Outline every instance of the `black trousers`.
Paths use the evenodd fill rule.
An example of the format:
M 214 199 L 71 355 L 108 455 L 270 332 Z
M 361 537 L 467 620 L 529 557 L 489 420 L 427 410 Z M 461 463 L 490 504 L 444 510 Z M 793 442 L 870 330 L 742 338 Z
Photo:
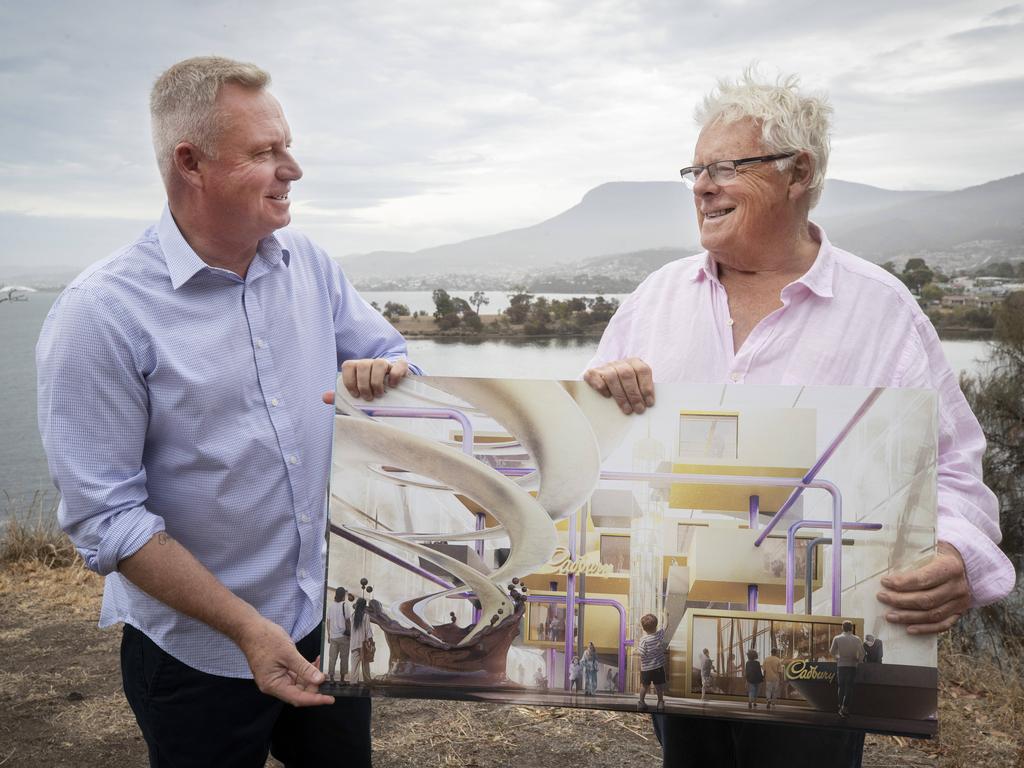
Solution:
M 362 768 L 371 766 L 370 698 L 344 697 L 327 706 L 296 708 L 260 692 L 253 680 L 222 677 L 204 673 L 187 666 L 155 645 L 146 635 L 129 625 L 124 626 L 121 648 L 121 662 L 124 691 L 147 744 L 151 767 L 168 768 L 200 766 L 263 768 L 269 752 L 289 768 L 340 766 Z M 320 628 L 296 643 L 301 654 L 312 662 L 319 653 Z
M 857 670 L 857 667 L 851 667 L 841 666 L 837 668 L 838 700 L 840 707 L 849 707 L 851 699 Z
M 653 718 L 655 733 L 662 745 L 664 768 L 793 768 L 797 766 L 813 766 L 817 768 L 861 768 L 864 738 L 863 732 L 787 725 L 738 722 L 655 714 Z

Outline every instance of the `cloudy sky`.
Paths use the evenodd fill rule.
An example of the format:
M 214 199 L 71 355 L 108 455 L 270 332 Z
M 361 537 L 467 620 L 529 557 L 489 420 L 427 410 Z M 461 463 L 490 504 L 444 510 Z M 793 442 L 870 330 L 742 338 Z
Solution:
M 214 53 L 254 61 L 270 71 L 293 131 L 305 178 L 293 188 L 293 219 L 337 255 L 380 249 L 416 249 L 535 223 L 575 204 L 589 188 L 611 180 L 672 180 L 690 159 L 696 134 L 691 111 L 719 76 L 734 76 L 755 59 L 766 73 L 798 72 L 808 87 L 828 90 L 836 111 L 830 176 L 895 189 L 955 189 L 1024 172 L 1024 5 L 997 0 L 906 2 L 863 0 L 857 3 L 636 0 L 470 2 L 178 2 L 41 1 L 0 5 L 0 276 L 28 267 L 80 266 L 104 255 L 159 215 L 163 197 L 149 141 L 148 89 L 161 70 L 187 56 Z

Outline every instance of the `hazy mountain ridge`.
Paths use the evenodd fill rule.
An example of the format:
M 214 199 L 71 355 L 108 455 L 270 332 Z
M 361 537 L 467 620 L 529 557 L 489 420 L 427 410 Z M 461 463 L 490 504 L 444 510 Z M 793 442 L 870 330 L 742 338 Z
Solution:
M 471 271 L 478 280 L 484 274 L 543 285 L 599 275 L 632 279 L 643 270 L 645 275 L 670 259 L 696 252 L 699 240 L 691 195 L 683 184 L 672 182 L 610 182 L 588 191 L 577 205 L 536 225 L 408 253 L 382 252 L 345 257 L 341 260 L 349 277 L 361 284 L 406 277 L 454 276 Z M 820 204 L 811 212 L 811 219 L 823 226 L 834 244 L 875 262 L 926 255 L 932 263 L 948 268 L 967 268 L 1018 252 L 1024 247 L 1024 219 L 1020 202 L 1024 197 L 1024 173 L 954 192 L 896 191 L 834 179 L 828 180 Z
M 342 258 L 341 262 L 352 279 L 371 276 L 389 277 L 444 273 L 507 271 L 511 262 L 520 270 L 540 269 L 592 257 L 629 252 L 695 241 L 696 227 L 692 218 L 675 215 L 688 200 L 689 194 L 683 185 L 667 182 L 611 182 L 590 190 L 577 205 L 535 225 L 402 254 L 379 252 Z

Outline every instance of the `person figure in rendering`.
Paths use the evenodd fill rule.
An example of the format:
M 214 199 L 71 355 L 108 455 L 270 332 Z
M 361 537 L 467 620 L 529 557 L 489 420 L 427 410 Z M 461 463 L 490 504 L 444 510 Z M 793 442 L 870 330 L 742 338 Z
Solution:
M 707 694 L 711 691 L 713 683 L 713 678 L 714 664 L 707 648 L 703 648 L 699 661 L 700 666 L 701 688 L 701 701 L 705 703 Z
M 854 686 L 857 668 L 864 657 L 864 645 L 861 639 L 853 633 L 854 627 L 853 623 L 849 621 L 844 621 L 842 626 L 843 632 L 834 637 L 829 652 L 836 661 L 837 668 L 838 714 L 843 717 L 848 716 L 848 709 Z
M 583 670 L 585 674 L 585 695 L 595 695 L 597 688 L 598 664 L 598 655 L 593 642 L 589 642 L 588 646 L 584 651 L 582 662 Z
M 168 199 L 160 219 L 132 243 L 85 270 L 57 298 L 42 328 L 37 348 L 39 425 L 53 480 L 62 495 L 58 518 L 89 568 L 106 576 L 100 626 L 124 622 L 121 650 L 124 689 L 155 765 L 264 766 L 269 752 L 289 766 L 331 764 L 344 752 L 347 766 L 370 766 L 370 705 L 366 697 L 335 699 L 317 692 L 325 677 L 314 664 L 323 646 L 325 497 L 334 427 L 331 401 L 340 369 L 347 391 L 370 401 L 409 373 L 405 341 L 351 286 L 334 260 L 290 224 L 290 192 L 302 176 L 282 107 L 268 90 L 270 76 L 256 65 L 204 56 L 177 63 L 157 78 L 150 100 L 154 149 Z
M 638 705 L 639 710 L 646 711 L 647 707 L 645 699 L 648 691 L 653 683 L 657 697 L 657 708 L 659 712 L 664 710 L 664 692 L 667 682 L 664 631 L 658 627 L 658 618 L 652 614 L 645 614 L 640 621 L 644 634 L 637 644 L 640 659 L 641 679 L 641 690 Z
M 614 693 L 617 691 L 618 683 L 618 672 L 611 667 L 608 667 L 606 671 L 605 690 L 609 693 Z
M 371 682 L 372 678 L 370 670 L 371 655 L 367 643 L 374 640 L 372 628 L 372 623 L 366 615 L 367 609 L 367 600 L 363 596 L 356 600 L 351 622 L 351 635 L 350 639 L 351 655 L 351 684 L 365 684 Z
M 329 681 L 334 682 L 335 678 L 334 672 L 336 663 L 340 659 L 339 681 L 345 684 L 347 675 L 350 650 L 350 638 L 351 630 L 350 626 L 351 612 L 347 598 L 347 591 L 343 586 L 335 589 L 333 601 L 328 607 L 326 620 L 329 645 L 329 658 L 327 672 Z
M 883 644 L 881 640 L 868 633 L 865 637 L 864 650 L 864 661 L 870 663 L 882 663 L 883 659 Z
M 743 688 L 744 687 L 738 683 L 742 682 L 740 679 L 743 673 L 743 667 L 737 662 L 735 654 L 730 651 L 728 655 L 726 667 L 726 693 L 740 695 Z
M 783 665 L 778 647 L 773 647 L 769 656 L 765 659 L 763 667 L 765 686 L 766 704 L 766 708 L 771 710 L 775 704 L 780 692 L 780 688 L 783 681 Z
M 570 673 L 570 692 L 578 694 L 583 686 L 583 669 L 578 656 L 574 655 L 570 664 L 569 675 Z
M 534 676 L 534 685 L 541 690 L 548 690 L 548 677 L 543 669 L 538 668 Z
M 703 253 L 669 263 L 648 277 L 616 311 L 582 377 L 596 391 L 615 400 L 623 412 L 641 414 L 655 403 L 655 382 L 738 384 L 840 385 L 934 388 L 938 396 L 938 544 L 934 559 L 924 567 L 884 576 L 877 599 L 886 606 L 885 619 L 917 635 L 948 630 L 969 607 L 998 601 L 1015 586 L 1014 568 L 999 548 L 998 503 L 980 476 L 985 439 L 943 354 L 936 332 L 906 287 L 890 273 L 832 245 L 822 228 L 808 219 L 824 188 L 829 153 L 831 108 L 824 96 L 803 92 L 796 76 L 766 82 L 749 70 L 735 81 L 722 80 L 696 111 L 700 130 L 691 164 L 680 172 L 692 190 Z M 774 724 L 656 717 L 666 765 L 775 766 L 814 764 L 851 768 L 861 764 L 863 734 L 845 730 L 812 730 Z
M 745 664 L 744 674 L 747 683 L 748 693 L 748 709 L 756 708 L 759 689 L 761 684 L 764 680 L 764 674 L 760 663 L 758 660 L 759 654 L 754 648 L 747 651 L 747 660 Z
M 565 622 L 561 615 L 556 612 L 552 617 L 549 624 L 549 631 L 550 635 L 549 640 L 557 642 L 564 642 Z

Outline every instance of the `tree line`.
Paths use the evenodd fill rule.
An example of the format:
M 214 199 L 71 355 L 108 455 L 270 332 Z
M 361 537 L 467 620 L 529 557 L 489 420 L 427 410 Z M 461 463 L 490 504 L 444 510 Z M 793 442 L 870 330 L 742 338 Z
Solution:
M 602 331 L 620 304 L 616 299 L 609 300 L 602 297 L 574 297 L 561 300 L 535 296 L 522 287 L 517 285 L 508 295 L 509 305 L 487 328 L 487 332 L 501 334 L 554 335 L 585 335 Z M 468 300 L 451 296 L 442 288 L 433 291 L 435 310 L 433 315 L 438 328 L 443 331 L 460 329 L 479 334 L 484 330 L 478 310 L 490 301 L 482 291 L 475 292 Z

